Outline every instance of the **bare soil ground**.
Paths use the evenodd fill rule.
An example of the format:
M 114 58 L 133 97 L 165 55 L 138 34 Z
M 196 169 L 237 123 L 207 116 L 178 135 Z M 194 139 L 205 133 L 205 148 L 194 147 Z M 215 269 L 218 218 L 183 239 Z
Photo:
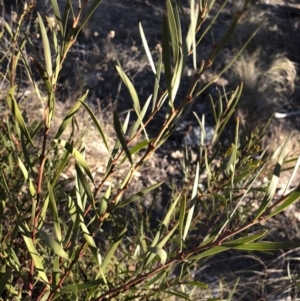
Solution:
M 58 86 L 59 98 L 59 111 L 58 122 L 76 99 L 89 88 L 88 101 L 106 130 L 112 145 L 114 138 L 111 121 L 113 108 L 117 108 L 121 115 L 132 107 L 129 96 L 118 75 L 115 68 L 117 58 L 137 89 L 141 102 L 145 101 L 152 92 L 153 84 L 153 77 L 143 49 L 138 27 L 141 20 L 150 47 L 155 58 L 157 45 L 161 44 L 161 19 L 164 8 L 164 0 L 103 0 L 88 26 L 84 29 L 67 61 Z M 199 116 L 205 113 L 207 123 L 213 126 L 207 95 L 217 96 L 217 89 L 233 90 L 240 82 L 244 82 L 244 91 L 236 115 L 241 118 L 248 132 L 257 125 L 262 125 L 275 113 L 300 112 L 300 79 L 299 75 L 300 57 L 300 1 L 268 0 L 254 3 L 240 23 L 231 42 L 227 45 L 213 67 L 202 79 L 204 83 L 232 58 L 258 25 L 262 24 L 261 29 L 249 46 L 230 70 L 212 86 L 208 93 L 198 98 L 192 108 Z M 287 253 L 276 259 L 271 258 L 267 264 L 260 261 L 256 254 L 229 258 L 219 258 L 217 262 L 208 263 L 198 274 L 206 274 L 204 278 L 199 275 L 200 279 L 211 282 L 211 290 L 218 288 L 216 295 L 220 293 L 218 282 L 221 272 L 226 275 L 225 282 L 231 282 L 241 276 L 240 296 L 239 300 L 249 300 L 245 295 L 250 289 L 270 293 L 275 287 L 280 289 L 289 262 L 286 258 L 296 256 L 295 251 L 292 255 Z M 136 176 L 136 180 L 131 191 L 136 191 L 147 185 L 162 181 L 166 183 L 161 190 L 157 210 L 158 214 L 168 202 L 173 184 L 180 185 L 182 178 L 180 159 L 182 155 L 182 141 L 187 131 L 183 130 L 172 137 L 169 141 Z M 300 115 L 294 114 L 281 118 L 275 118 L 272 122 L 263 146 L 268 148 L 273 152 L 293 130 L 294 134 L 289 149 L 290 155 L 299 153 L 299 142 Z M 219 39 L 228 27 L 236 8 L 236 2 L 232 1 L 220 15 L 219 20 L 207 36 L 199 49 L 199 60 L 207 56 L 213 43 Z M 100 138 L 95 138 L 95 133 L 92 127 L 86 139 L 87 159 L 96 176 L 101 177 L 107 157 Z M 298 222 L 298 211 L 296 207 L 275 222 L 277 231 L 276 238 L 294 239 L 299 235 Z M 182 97 L 192 78 L 193 70 L 187 67 L 178 97 Z M 273 294 L 268 300 L 292 300 L 287 296 L 297 296 L 297 292 L 293 292 L 290 288 L 286 296 Z M 32 111 L 38 112 L 38 103 L 27 109 L 28 118 L 33 118 Z M 239 275 L 239 266 L 241 262 L 245 265 L 241 268 L 251 270 L 248 274 Z M 79 125 L 88 122 L 86 113 L 78 117 Z M 191 113 L 187 118 L 192 126 L 196 126 L 197 122 Z M 45 12 L 50 14 L 47 2 L 38 4 Z M 161 122 L 158 118 L 151 128 L 154 134 Z M 187 1 L 182 2 L 187 13 L 189 10 Z M 266 286 L 274 278 L 271 289 Z M 229 137 L 232 130 L 229 126 L 227 133 Z M 70 178 L 72 170 L 65 175 Z M 62 6 L 66 1 L 60 0 Z

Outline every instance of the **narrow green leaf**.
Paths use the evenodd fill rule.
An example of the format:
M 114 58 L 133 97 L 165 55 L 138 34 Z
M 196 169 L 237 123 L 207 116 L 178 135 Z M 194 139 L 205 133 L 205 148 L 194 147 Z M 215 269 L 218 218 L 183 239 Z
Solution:
M 81 31 L 85 25 L 86 24 L 102 1 L 103 0 L 94 0 L 89 7 L 88 11 L 87 12 L 81 20 L 79 29 L 77 30 L 76 35 L 76 39 L 77 37 L 77 36 Z
M 170 239 L 177 228 L 179 224 L 177 222 L 173 227 L 167 234 L 166 236 L 162 238 L 160 242 L 159 243 L 158 242 L 156 246 L 160 248 L 163 248 L 165 245 Z
M 198 190 L 199 178 L 199 171 L 200 167 L 199 166 L 199 162 L 197 162 L 196 170 L 195 173 L 195 177 L 193 187 L 191 198 L 192 201 L 197 195 Z
M 76 291 L 76 292 L 84 290 L 88 290 L 92 288 L 97 287 L 103 284 L 103 280 L 102 279 L 98 279 L 98 280 L 89 281 L 84 283 L 73 284 L 71 285 L 63 286 L 60 290 L 61 293 L 71 293 Z
M 80 230 L 80 225 L 79 227 L 80 222 L 77 214 L 76 213 L 76 207 L 74 203 L 74 201 L 69 195 L 68 197 L 68 213 L 71 219 L 69 223 L 65 224 L 63 224 L 65 229 L 65 236 L 63 240 L 63 244 L 64 248 L 68 247 L 69 254 L 73 254 L 72 253 L 74 249 L 76 245 L 77 246 L 76 240 L 79 234 Z
M 92 235 L 90 233 L 87 227 L 84 222 L 80 222 L 80 226 L 84 236 L 84 238 L 88 245 L 91 251 L 96 262 L 98 262 L 99 256 L 99 251 L 96 244 L 94 239 Z
M 49 282 L 44 268 L 42 262 L 43 260 L 40 255 L 36 249 L 34 244 L 31 238 L 23 234 L 22 236 L 23 236 L 24 241 L 35 265 L 37 271 L 41 278 L 42 279 L 48 284 Z
M 43 202 L 41 211 L 39 217 L 37 229 L 41 229 L 43 226 L 46 219 L 47 213 L 48 213 L 49 199 L 49 195 L 47 195 L 44 200 Z M 36 216 L 31 217 L 33 218 Z M 52 192 L 53 194 L 53 191 Z
M 159 257 L 160 257 L 160 261 L 162 265 L 164 265 L 167 259 L 167 253 L 164 249 L 157 247 L 149 247 L 148 251 L 152 253 L 153 253 Z
M 56 170 L 57 171 L 54 175 L 54 177 L 51 181 L 51 185 L 54 187 L 57 182 L 57 181 L 61 175 L 65 167 L 68 162 L 69 156 L 70 153 L 66 150 L 65 151 L 62 155 L 61 155 L 59 163 Z
M 130 139 L 135 135 L 138 128 L 141 123 L 142 127 L 142 128 L 147 141 L 149 142 L 149 140 L 147 132 L 143 123 L 143 119 L 146 113 L 151 101 L 152 95 L 150 95 L 146 101 L 144 106 L 143 107 L 142 111 L 141 111 L 139 116 L 138 114 L 138 120 L 137 120 L 132 128 L 130 136 Z
M 165 215 L 165 216 L 161 224 L 164 226 L 164 229 L 168 228 L 169 225 L 171 220 L 172 215 L 173 215 L 176 208 L 178 202 L 181 197 L 181 192 L 172 203 L 169 209 Z M 152 244 L 151 246 L 156 246 Z
M 14 267 L 17 271 L 20 271 L 21 265 L 19 261 L 19 259 L 13 248 L 10 248 L 9 251 L 10 263 L 12 263 Z
M 81 184 L 87 196 L 87 199 L 88 201 L 91 205 L 94 210 L 96 210 L 95 201 L 89 185 L 87 180 L 84 174 L 83 173 L 82 169 L 76 164 L 75 165 L 76 175 L 78 180 Z
M 79 166 L 84 170 L 92 182 L 93 184 L 94 182 L 94 180 L 87 163 L 78 150 L 75 149 L 70 143 L 65 141 L 61 139 L 55 139 L 54 138 L 53 143 L 58 144 L 65 148 L 74 158 Z
M 68 254 L 64 251 L 63 247 L 50 236 L 45 232 L 41 230 L 39 230 L 39 232 L 41 236 L 45 242 L 48 247 L 53 250 L 54 253 L 60 257 L 65 259 L 69 261 L 69 257 Z
M 133 85 L 130 80 L 124 72 L 120 66 L 116 66 L 117 71 L 128 90 L 131 96 L 131 100 L 132 98 L 134 108 L 138 116 L 140 115 L 140 110 L 141 112 L 139 99 L 136 91 Z
M 60 258 L 59 256 L 55 256 L 54 260 L 53 258 L 53 262 L 52 279 L 52 288 L 54 288 L 58 285 L 60 278 L 61 273 L 60 266 Z
M 32 154 L 29 152 L 30 150 L 28 146 L 28 142 L 26 142 L 27 138 L 23 135 L 21 135 L 21 140 L 22 150 L 24 157 L 25 162 L 29 172 L 30 175 L 34 174 L 34 170 L 33 168 L 35 164 L 34 163 L 34 162 L 38 162 L 36 159 L 36 161 L 32 158 Z M 37 122 L 37 124 L 35 128 L 33 129 L 29 129 L 31 130 L 30 133 L 32 139 L 34 138 L 36 134 L 41 128 L 41 122 Z
M 50 46 L 50 42 L 48 38 L 47 32 L 41 16 L 38 11 L 37 16 L 38 14 L 38 21 L 40 28 L 42 39 L 43 46 L 44 52 L 45 63 L 47 71 L 49 77 L 51 77 L 53 72 L 52 67 L 52 62 Z
M 18 158 L 18 163 L 21 170 L 26 181 L 27 181 L 29 176 L 28 173 L 28 172 L 25 166 L 19 157 Z
M 22 131 L 27 139 L 34 148 L 34 145 L 30 135 L 28 131 L 24 120 L 22 115 L 20 111 L 17 103 L 14 97 L 15 90 L 16 86 L 9 89 L 8 92 L 6 100 L 8 106 L 16 120 Z
M 254 233 L 254 234 L 244 238 L 240 238 L 233 241 L 224 243 L 222 244 L 223 246 L 238 245 L 246 244 L 251 243 L 259 239 L 260 239 L 265 236 L 268 232 L 268 230 L 264 230 L 262 231 L 257 232 L 259 233 Z
M 19 291 L 16 290 L 13 286 L 8 283 L 6 287 L 7 290 L 9 294 L 12 294 L 10 295 L 14 296 L 14 300 L 13 298 L 14 301 L 23 301 L 23 299 L 21 300 L 21 298 L 17 296 L 19 296 Z
M 171 97 L 172 102 L 172 104 L 174 100 L 180 85 L 182 76 L 182 73 L 184 69 L 183 60 L 183 56 L 181 50 L 178 55 L 178 57 L 177 61 L 175 65 L 172 82 L 172 99 Z
M 163 237 L 157 244 L 157 240 L 154 240 L 150 247 L 151 248 L 155 247 L 162 248 L 165 246 L 165 245 L 170 239 L 177 228 L 178 226 L 178 222 L 168 233 L 165 237 Z M 141 270 L 147 267 L 154 259 L 156 255 L 154 253 L 148 252 L 148 253 L 144 261 L 144 264 L 138 269 L 136 271 L 133 275 L 134 276 L 139 274 Z M 157 237 L 161 237 L 161 232 L 159 231 L 156 236 Z
M 188 294 L 183 292 L 172 290 L 165 290 L 164 292 L 171 295 L 172 296 L 177 296 L 177 297 L 181 299 L 179 300 L 191 300 Z
M 32 57 L 31 56 L 31 61 L 34 65 L 38 71 L 44 83 L 48 96 L 48 101 L 49 99 L 50 98 L 54 98 L 53 90 L 53 86 L 45 68 L 38 60 Z M 41 99 L 40 92 L 39 88 L 35 84 L 35 82 L 34 81 L 35 90 L 39 96 L 40 100 Z
M 30 177 L 29 179 L 29 175 L 28 171 L 23 163 L 19 157 L 18 156 L 18 160 L 19 166 L 22 172 L 24 177 L 27 182 L 29 190 L 31 197 L 35 198 L 36 194 L 35 188 L 33 182 L 33 181 Z
M 106 198 L 104 196 L 99 202 L 101 203 L 99 204 L 97 212 L 98 212 L 99 216 L 103 216 L 107 211 L 108 206 L 108 202 Z
M 209 286 L 205 283 L 198 281 L 190 281 L 186 283 L 188 285 L 195 286 L 199 287 L 203 289 L 207 289 L 208 287 Z
M 68 112 L 66 116 L 64 118 L 55 136 L 55 139 L 59 139 L 62 134 L 77 112 L 81 105 L 84 101 L 88 94 L 88 90 L 81 98 L 77 100 L 77 101 L 74 105 Z
M 209 154 L 208 153 L 209 151 L 206 147 L 204 153 L 205 167 L 207 175 L 207 188 L 210 189 L 211 185 L 212 173 L 211 166 L 209 162 L 209 157 L 208 159 Z
M 286 185 L 284 193 L 284 195 L 289 188 L 294 179 L 298 172 L 300 165 L 300 156 L 298 156 L 296 163 L 294 166 L 292 174 L 289 179 L 287 184 Z M 286 162 L 287 164 L 289 163 L 287 162 Z
M 212 97 L 210 93 L 209 97 L 210 103 L 210 107 L 213 114 L 211 115 L 213 115 L 215 124 L 217 125 L 218 121 L 217 113 L 216 110 L 216 106 Z
M 155 138 L 151 138 L 151 139 L 148 140 L 150 141 L 144 140 L 142 141 L 137 143 L 136 145 L 131 148 L 130 147 L 130 152 L 132 155 L 137 153 L 138 152 L 142 149 L 146 147 L 148 147 L 149 143 L 153 143 L 155 140 Z
M 83 105 L 90 116 L 100 135 L 101 136 L 107 150 L 110 151 L 108 145 L 106 137 L 103 130 L 102 129 L 96 117 L 92 111 L 89 107 L 85 102 L 82 102 L 82 106 Z
M 124 236 L 127 231 L 127 228 L 124 228 L 122 232 L 120 234 L 114 241 L 110 246 L 110 247 L 105 256 L 102 262 L 101 267 L 102 270 L 105 275 L 105 273 L 107 268 L 112 258 L 113 257 L 116 250 L 123 239 Z
M 179 222 L 180 240 L 181 240 L 180 245 L 180 251 L 182 251 L 183 243 L 184 239 L 183 239 L 184 221 L 186 210 L 186 197 L 185 195 L 181 198 L 180 205 L 180 211 Z
M 287 146 L 287 144 L 290 139 L 290 137 L 289 137 L 280 148 L 280 154 L 278 159 L 275 165 L 271 181 L 268 188 L 268 191 L 256 213 L 256 219 L 257 219 L 262 215 L 273 198 L 275 194 L 279 180 L 279 178 L 284 159 L 285 155 L 285 149 Z
M 0 220 L 3 220 L 3 216 L 5 211 L 5 205 L 6 205 L 4 200 L 1 200 L 0 203 Z
M 139 238 L 140 244 L 145 255 L 146 251 L 147 253 L 148 248 L 146 239 L 145 228 L 144 230 L 145 226 L 145 224 L 143 221 L 140 226 L 140 234 Z
M 175 2 L 171 2 L 171 0 L 167 0 L 166 2 L 167 12 L 168 26 L 170 33 L 171 43 L 173 51 L 173 57 L 175 64 L 177 63 L 178 59 L 179 52 L 180 40 L 179 32 L 180 24 L 177 24 L 178 20 L 175 15 L 177 10 Z
M 205 251 L 200 253 L 200 254 L 193 256 L 190 257 L 190 260 L 195 260 L 195 259 L 199 260 L 199 259 L 214 255 L 215 255 L 230 249 L 230 247 L 218 246 L 211 248 Z
M 142 284 L 142 287 L 146 287 L 144 288 L 150 287 L 155 283 L 160 280 L 165 278 L 166 274 L 167 274 L 167 270 L 162 270 L 161 272 L 157 273 L 154 277 Z
M 284 250 L 288 250 L 295 249 L 300 247 L 300 242 L 258 242 L 254 243 L 250 243 L 242 245 L 237 246 L 233 246 L 233 249 L 239 250 L 254 251 L 271 251 Z
M 124 135 L 124 137 L 127 131 L 130 119 L 130 111 L 128 111 L 126 115 L 126 117 L 124 121 L 122 126 L 122 130 Z
M 192 220 L 193 215 L 195 207 L 195 203 L 193 200 L 190 208 L 191 209 L 189 209 L 185 225 L 184 230 L 183 236 L 182 238 L 184 242 L 190 229 L 190 227 Z
M 196 112 L 193 112 L 193 113 L 196 118 L 197 122 L 199 125 L 201 131 L 200 138 L 200 146 L 201 148 L 204 144 L 205 146 L 205 142 L 204 142 L 207 136 L 206 134 L 205 125 L 205 115 L 202 115 L 202 122 Z
M 84 190 L 84 188 L 77 175 L 76 173 L 76 180 L 75 184 L 76 194 L 76 212 L 78 215 L 78 216 L 83 223 L 84 220 L 83 213 L 85 210 L 87 203 L 87 196 Z
M 57 0 L 50 0 L 53 11 L 56 18 L 56 22 L 58 23 L 61 34 L 64 35 L 64 30 L 61 17 L 60 10 L 58 6 Z
M 248 195 L 248 193 L 252 187 L 254 183 L 256 183 L 257 178 L 259 177 L 265 166 L 263 166 L 256 174 L 254 178 L 251 182 L 246 185 L 247 188 L 243 195 L 238 202 L 235 207 L 230 214 L 230 216 L 220 229 L 219 232 L 219 234 L 222 233 L 222 232 L 227 225 L 233 217 L 238 208 L 243 202 L 244 198 L 246 198 Z M 224 204 L 226 204 L 226 200 L 224 200 Z M 220 196 L 217 196 L 217 198 L 220 198 Z M 221 197 L 222 199 L 222 196 Z
M 190 25 L 192 33 L 191 32 L 192 38 L 192 43 L 193 61 L 193 65 L 195 72 L 197 69 L 197 60 L 196 41 L 196 31 L 198 16 L 199 10 L 198 3 L 195 9 L 195 7 L 194 0 L 192 0 L 191 3 L 191 25 Z M 184 66 L 186 62 L 186 58 L 184 61 Z
M 52 213 L 53 222 L 54 230 L 56 236 L 59 242 L 63 241 L 62 240 L 62 234 L 60 225 L 60 221 L 57 207 L 55 198 L 52 187 L 50 183 L 48 183 L 48 189 L 50 204 L 50 209 Z
M 139 27 L 140 33 L 142 40 L 143 45 L 148 59 L 150 65 L 153 73 L 156 74 L 156 71 L 152 56 L 150 51 L 149 48 L 144 32 L 142 27 L 142 23 L 140 21 L 139 23 Z
M 164 182 L 159 182 L 159 183 L 151 185 L 152 186 L 147 187 L 144 189 L 138 192 L 127 199 L 121 202 L 117 205 L 117 208 L 121 208 L 133 202 L 138 199 L 142 198 L 149 193 L 154 190 L 161 186 Z
M 170 99 L 174 99 L 172 97 L 172 83 L 171 68 L 170 47 L 170 41 L 168 24 L 168 20 L 166 15 L 164 13 L 163 18 L 162 41 L 162 60 L 164 65 L 165 79 Z
M 183 235 L 182 239 L 185 240 L 189 231 L 192 220 L 195 207 L 195 202 L 192 202 L 190 209 L 189 209 L 186 221 Z M 192 200 L 196 197 L 198 189 L 199 177 L 199 162 L 197 162 L 196 173 L 195 171 L 195 176 L 192 193 L 191 197 L 191 201 Z
M 237 152 L 236 145 L 232 143 L 231 146 L 231 154 L 229 159 L 225 170 L 228 175 L 232 175 L 233 174 L 235 170 L 236 160 L 236 154 Z
M 157 65 L 157 74 L 156 74 L 154 86 L 153 90 L 153 94 L 152 111 L 150 112 L 153 112 L 156 108 L 157 107 L 158 93 L 160 85 L 160 78 L 162 70 L 163 63 L 162 62 L 162 53 L 161 49 L 158 50 L 159 54 L 159 57 Z
M 297 188 L 287 195 L 283 197 L 282 198 L 282 204 L 275 208 L 265 219 L 268 219 L 276 215 L 284 210 L 291 205 L 296 202 L 300 199 L 300 186 L 297 187 Z
M 133 162 L 130 151 L 127 145 L 122 129 L 117 111 L 114 111 L 114 126 L 117 136 L 118 139 L 122 146 L 125 153 L 131 164 L 133 164 Z

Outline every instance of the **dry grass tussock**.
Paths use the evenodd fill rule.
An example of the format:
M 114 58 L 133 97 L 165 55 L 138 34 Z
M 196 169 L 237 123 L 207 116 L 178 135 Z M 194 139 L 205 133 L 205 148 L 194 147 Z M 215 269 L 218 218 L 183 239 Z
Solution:
M 255 29 L 260 26 L 260 30 L 242 54 L 235 62 L 232 67 L 224 76 L 227 81 L 227 89 L 235 87 L 237 83 L 243 82 L 244 88 L 236 115 L 240 118 L 248 136 L 254 127 L 263 127 L 275 113 L 288 113 L 300 111 L 300 95 L 299 74 L 300 54 L 299 56 L 300 42 L 299 20 L 300 8 L 295 5 L 286 6 L 283 1 L 270 1 L 270 5 L 251 5 L 244 17 L 237 28 L 231 44 L 223 52 L 217 63 L 221 65 L 229 62 Z M 268 133 L 264 138 L 262 148 L 267 148 L 272 153 L 292 134 L 289 144 L 288 151 L 289 155 L 296 155 L 296 151 L 299 150 L 299 133 L 300 119 L 297 114 L 292 114 L 282 118 L 273 118 L 268 129 Z
M 245 54 L 240 57 L 233 67 L 230 80 L 234 81 L 239 80 L 243 82 L 244 86 L 243 94 L 236 114 L 241 120 L 245 129 L 248 134 L 252 131 L 255 126 L 261 127 L 265 125 L 271 117 L 277 112 L 285 112 L 293 110 L 292 103 L 290 99 L 294 91 L 294 84 L 296 77 L 296 71 L 295 64 L 290 61 L 287 57 L 278 55 L 272 60 L 267 67 L 259 58 L 259 53 L 253 54 Z M 294 125 L 287 120 L 274 118 L 271 123 L 268 129 L 268 135 L 265 136 L 263 142 L 263 148 L 267 147 L 272 152 L 276 150 L 280 144 L 284 142 L 291 133 L 293 129 Z M 291 148 L 297 140 L 296 134 L 291 141 Z

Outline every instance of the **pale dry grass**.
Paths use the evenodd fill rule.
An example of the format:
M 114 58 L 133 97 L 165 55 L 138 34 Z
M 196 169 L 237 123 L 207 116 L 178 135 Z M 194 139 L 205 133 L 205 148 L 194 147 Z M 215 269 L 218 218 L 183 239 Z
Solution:
M 261 62 L 258 53 L 242 55 L 234 65 L 230 74 L 229 82 L 234 82 L 238 80 L 243 81 L 244 89 L 236 114 L 241 120 L 248 135 L 256 127 L 263 127 L 276 112 L 285 112 L 292 109 L 292 105 L 291 98 L 294 91 L 294 86 L 296 78 L 296 69 L 295 64 L 286 57 L 282 55 L 275 56 L 268 66 Z M 287 121 L 282 119 L 278 120 L 273 119 L 268 129 L 268 135 L 264 136 L 263 147 L 268 147 L 269 152 L 274 152 L 288 137 L 293 129 Z M 290 149 L 297 141 L 296 134 L 291 141 Z
M 236 30 L 231 42 L 225 47 L 217 61 L 217 66 L 223 66 L 230 61 L 257 27 L 261 26 L 260 30 L 243 53 L 235 62 L 230 70 L 224 74 L 226 90 L 234 89 L 238 83 L 242 82 L 244 87 L 243 92 L 235 116 L 240 118 L 244 129 L 241 133 L 250 136 L 252 130 L 256 127 L 262 128 L 275 113 L 285 113 L 298 112 L 300 108 L 300 97 L 299 70 L 300 58 L 299 54 L 300 44 L 299 18 L 300 14 L 299 5 L 282 1 L 270 1 L 270 5 L 261 4 L 257 5 L 251 5 Z M 273 117 L 262 143 L 262 150 L 267 149 L 271 155 L 289 138 L 286 150 L 286 157 L 294 157 L 299 155 L 300 145 L 300 118 L 295 114 L 279 119 Z M 232 11 L 228 10 L 220 19 L 220 26 L 228 24 Z M 218 24 L 214 30 L 215 36 L 218 36 Z M 217 69 L 211 71 L 216 74 Z M 225 29 L 220 27 L 221 31 Z

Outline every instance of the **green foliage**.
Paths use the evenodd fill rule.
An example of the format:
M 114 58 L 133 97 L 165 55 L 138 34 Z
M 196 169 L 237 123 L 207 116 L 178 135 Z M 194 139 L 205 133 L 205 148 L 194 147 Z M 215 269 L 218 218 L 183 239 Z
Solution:
M 258 226 L 278 214 L 300 198 L 299 188 L 273 202 L 281 166 L 284 161 L 284 144 L 270 182 L 261 185 L 258 180 L 264 173 L 268 158 L 265 154 L 259 155 L 259 146 L 265 130 L 257 130 L 245 141 L 240 140 L 239 119 L 229 146 L 222 143 L 225 129 L 232 118 L 242 90 L 242 84 L 234 92 L 210 100 L 215 123 L 215 130 L 211 141 L 205 145 L 205 128 L 204 118 L 196 116 L 202 132 L 196 162 L 192 161 L 192 151 L 186 148 L 182 162 L 184 180 L 181 187 L 176 187 L 161 220 L 155 227 L 150 225 L 152 211 L 141 205 L 145 195 L 153 195 L 163 183 L 156 183 L 130 196 L 126 195 L 135 174 L 167 140 L 187 113 L 191 103 L 212 84 L 215 79 L 204 85 L 199 82 L 200 77 L 211 65 L 228 40 L 247 6 L 247 0 L 243 11 L 233 16 L 232 24 L 217 47 L 213 47 L 207 61 L 197 61 L 197 47 L 204 37 L 197 37 L 203 23 L 208 17 L 214 2 L 205 0 L 191 1 L 190 14 L 183 16 L 188 25 L 187 34 L 183 32 L 181 1 L 166 0 L 166 10 L 162 22 L 162 49 L 156 62 L 152 56 L 141 23 L 139 27 L 142 41 L 155 81 L 153 91 L 142 108 L 136 89 L 119 63 L 116 69 L 129 92 L 136 118 L 128 114 L 123 120 L 115 109 L 113 116 L 113 124 L 115 132 L 115 145 L 111 147 L 105 131 L 86 101 L 88 91 L 78 99 L 63 119 L 54 136 L 49 135 L 57 112 L 57 83 L 66 58 L 78 35 L 102 0 L 93 0 L 89 8 L 86 0 L 82 0 L 82 7 L 76 16 L 72 1 L 67 1 L 63 13 L 55 0 L 50 0 L 57 26 L 49 27 L 41 14 L 37 14 L 37 24 L 42 38 L 43 52 L 37 52 L 35 42 L 23 28 L 24 16 L 34 7 L 26 7 L 17 24 L 6 25 L 1 37 L 11 40 L 10 46 L 2 59 L 11 62 L 7 80 L 6 104 L 10 112 L 1 121 L 0 230 L 0 294 L 8 300 L 164 300 L 173 297 L 183 300 L 196 300 L 208 286 L 196 277 L 197 267 L 216 254 L 230 250 L 259 251 L 263 252 L 300 247 L 298 242 L 272 242 L 264 240 L 268 231 Z M 85 155 L 84 139 L 76 139 L 76 114 L 82 108 L 88 113 L 109 155 L 101 183 L 96 183 Z M 20 67 L 25 69 L 39 99 L 44 114 L 39 120 L 27 121 L 25 115 L 16 99 L 17 91 L 23 83 L 16 84 Z M 176 102 L 185 67 L 192 59 L 194 75 L 186 96 Z M 63 171 L 71 164 L 75 174 L 71 189 L 62 192 L 61 187 Z M 159 113 L 166 109 L 164 122 L 155 137 L 148 129 L 149 125 Z M 115 173 L 126 165 L 127 171 L 116 185 L 105 186 L 106 181 L 114 179 Z M 73 26 L 69 30 L 67 25 L 69 13 L 73 14 Z M 217 76 L 225 72 L 237 57 L 235 57 Z M 207 33 L 216 20 L 215 17 L 203 34 Z M 253 204 L 261 199 L 258 209 L 254 209 Z M 25 45 L 30 54 L 29 59 L 25 52 Z M 71 135 L 65 130 L 71 126 Z M 228 298 L 233 297 L 235 286 Z M 165 83 L 160 79 L 163 72 Z M 36 83 L 42 81 L 42 86 Z

